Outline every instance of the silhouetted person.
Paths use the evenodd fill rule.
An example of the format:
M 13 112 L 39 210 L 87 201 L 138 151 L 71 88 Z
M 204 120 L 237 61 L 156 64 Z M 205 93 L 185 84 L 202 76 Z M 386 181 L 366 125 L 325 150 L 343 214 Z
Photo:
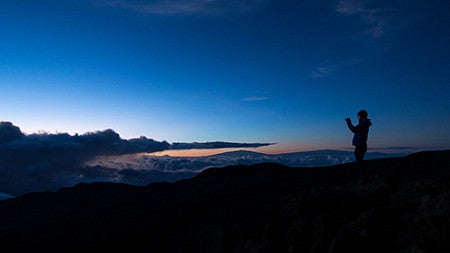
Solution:
M 356 147 L 354 153 L 356 161 L 359 167 L 363 168 L 363 164 L 364 156 L 367 150 L 367 140 L 368 136 L 369 128 L 372 124 L 368 118 L 368 113 L 364 110 L 360 110 L 358 113 L 359 124 L 355 126 L 351 122 L 350 118 L 346 118 L 345 120 L 351 132 L 355 133 L 352 140 L 352 145 Z

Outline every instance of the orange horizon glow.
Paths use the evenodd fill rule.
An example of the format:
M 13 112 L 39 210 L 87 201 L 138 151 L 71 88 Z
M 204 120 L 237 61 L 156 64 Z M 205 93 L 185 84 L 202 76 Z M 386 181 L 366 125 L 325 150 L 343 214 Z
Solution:
M 175 150 L 167 150 L 159 152 L 149 153 L 147 155 L 161 156 L 184 157 L 197 157 L 214 155 L 227 152 L 242 150 L 250 151 L 267 154 L 278 154 L 309 151 L 324 149 L 324 147 L 312 146 L 304 146 L 300 147 L 299 145 L 285 145 L 276 144 L 274 145 L 255 148 L 228 148 L 206 149 L 197 149 Z M 341 146 L 335 149 L 343 149 Z

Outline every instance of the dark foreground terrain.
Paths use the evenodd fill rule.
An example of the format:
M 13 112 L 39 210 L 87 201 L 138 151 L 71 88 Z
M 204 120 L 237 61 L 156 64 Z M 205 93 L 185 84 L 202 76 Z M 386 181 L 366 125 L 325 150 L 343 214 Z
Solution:
M 84 251 L 93 252 L 97 250 L 117 252 L 291 252 L 450 252 L 450 150 L 416 153 L 405 157 L 367 160 L 367 173 L 362 173 L 353 163 L 317 168 L 294 168 L 272 163 L 209 169 L 191 179 L 170 183 L 154 183 L 144 187 L 111 183 L 81 184 L 54 192 L 33 193 L 0 202 L 0 252 L 55 252 Z

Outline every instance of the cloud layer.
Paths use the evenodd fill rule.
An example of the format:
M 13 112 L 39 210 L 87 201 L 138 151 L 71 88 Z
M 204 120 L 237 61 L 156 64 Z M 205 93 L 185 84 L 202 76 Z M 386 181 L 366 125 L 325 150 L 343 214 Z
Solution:
M 365 33 L 369 35 L 374 38 L 379 38 L 383 36 L 385 32 L 386 21 L 383 15 L 384 11 L 380 9 L 367 7 L 367 1 L 347 0 L 339 0 L 336 10 L 339 13 L 345 15 L 358 17 L 368 25 L 368 29 Z
M 84 178 L 85 181 L 94 181 L 106 178 L 114 182 L 123 182 L 138 185 L 143 185 L 151 182 L 172 181 L 189 178 L 210 167 L 221 167 L 240 164 L 251 164 L 267 162 L 272 162 L 294 167 L 303 167 L 324 166 L 344 163 L 354 161 L 353 151 L 322 150 L 316 151 L 281 154 L 274 155 L 240 150 L 208 156 L 194 157 L 181 157 L 159 156 L 145 155 L 106 157 L 100 157 L 96 161 L 91 161 L 85 169 Z M 368 152 L 366 159 L 400 156 L 405 154 L 394 153 L 390 154 L 384 153 L 376 153 Z
M 232 13 L 244 13 L 256 10 L 264 6 L 269 0 L 244 0 L 246 1 L 238 0 L 98 0 L 94 2 L 100 6 L 111 7 L 116 7 L 125 9 L 144 14 L 161 15 L 169 16 L 178 15 L 222 15 Z
M 219 142 L 193 143 L 178 143 L 170 144 L 165 141 L 158 141 L 144 137 L 130 139 L 126 140 L 121 138 L 119 134 L 110 129 L 82 134 L 70 135 L 66 133 L 50 134 L 33 134 L 27 135 L 21 132 L 20 128 L 9 122 L 0 122 L 0 192 L 15 195 L 19 195 L 27 192 L 36 191 L 54 190 L 66 186 L 83 181 L 89 172 L 85 170 L 85 163 L 99 156 L 108 156 L 112 157 L 130 154 L 148 153 L 173 149 L 184 149 L 197 148 L 195 149 L 254 147 L 269 145 L 263 143 L 259 144 Z M 110 179 L 115 175 L 108 175 Z
M 198 142 L 190 143 L 180 143 L 176 142 L 171 145 L 170 148 L 175 150 L 186 149 L 207 149 L 228 148 L 254 148 L 264 146 L 272 145 L 275 143 L 246 143 L 224 142 L 206 142 L 202 143 Z

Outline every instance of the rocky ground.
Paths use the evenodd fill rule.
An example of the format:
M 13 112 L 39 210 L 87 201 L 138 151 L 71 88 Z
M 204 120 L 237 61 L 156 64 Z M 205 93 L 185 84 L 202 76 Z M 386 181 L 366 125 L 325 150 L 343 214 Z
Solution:
M 145 186 L 110 183 L 81 184 L 54 192 L 31 193 L 16 198 L 0 201 L 0 252 L 27 252 L 39 250 L 51 252 L 111 249 L 115 251 L 142 252 L 371 252 L 450 252 L 450 150 L 415 153 L 406 157 L 366 160 L 366 169 L 362 170 L 353 163 L 322 167 L 294 168 L 272 163 L 245 165 L 208 169 L 191 179 L 178 181 L 174 183 L 155 183 Z

